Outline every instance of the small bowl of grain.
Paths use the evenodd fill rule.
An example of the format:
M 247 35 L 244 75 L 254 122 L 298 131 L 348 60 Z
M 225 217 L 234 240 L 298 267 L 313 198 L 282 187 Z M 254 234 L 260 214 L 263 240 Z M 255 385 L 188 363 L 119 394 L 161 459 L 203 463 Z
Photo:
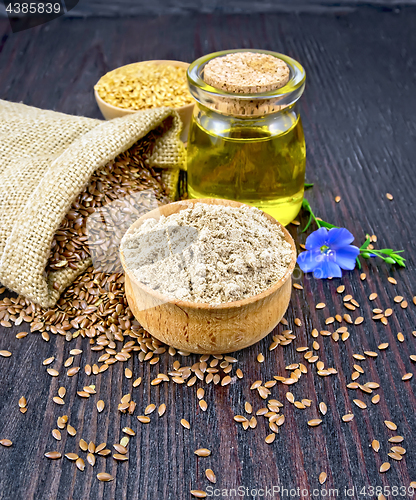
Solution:
M 164 107 L 174 108 L 178 112 L 183 124 L 183 129 L 181 135 L 181 140 L 186 143 L 193 110 L 194 101 L 188 90 L 186 74 L 189 63 L 172 60 L 150 60 L 126 65 L 115 69 L 105 74 L 94 87 L 94 93 L 97 104 L 104 118 L 108 120 L 134 113 L 141 110 Z
M 145 214 L 132 224 L 122 239 L 120 250 L 120 256 L 125 275 L 125 293 L 130 308 L 142 327 L 159 340 L 179 350 L 197 353 L 221 354 L 242 349 L 259 341 L 275 328 L 287 310 L 291 294 L 291 277 L 296 261 L 296 247 L 288 231 L 272 217 L 253 207 L 234 201 L 219 199 L 196 199 L 181 201 L 162 206 Z

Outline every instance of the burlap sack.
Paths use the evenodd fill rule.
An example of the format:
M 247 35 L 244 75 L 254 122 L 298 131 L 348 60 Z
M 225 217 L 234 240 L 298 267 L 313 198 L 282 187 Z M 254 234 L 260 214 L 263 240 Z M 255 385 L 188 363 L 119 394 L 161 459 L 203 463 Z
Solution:
M 129 148 L 138 140 L 163 123 L 171 123 L 166 132 L 156 140 L 152 155 L 149 159 L 150 164 L 178 172 L 185 162 L 185 149 L 179 139 L 182 124 L 176 112 L 167 108 L 145 111 L 109 121 L 104 121 L 67 115 L 0 100 L 0 283 L 44 307 L 52 307 L 58 299 L 61 291 L 92 263 L 89 259 L 80 263 L 78 268 L 54 272 L 46 276 L 45 269 L 54 235 L 72 203 L 87 184 L 93 172 Z M 59 292 L 52 287 L 53 282 L 60 283 Z

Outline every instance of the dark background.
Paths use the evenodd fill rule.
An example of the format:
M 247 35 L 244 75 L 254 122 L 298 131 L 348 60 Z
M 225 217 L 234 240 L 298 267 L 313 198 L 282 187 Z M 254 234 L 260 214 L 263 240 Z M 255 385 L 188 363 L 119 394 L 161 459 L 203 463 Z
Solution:
M 60 364 L 76 344 L 84 349 L 81 366 L 95 358 L 81 339 L 69 345 L 55 336 L 47 343 L 34 333 L 19 341 L 14 334 L 26 328 L 0 329 L 0 348 L 14 352 L 11 359 L 0 358 L 0 436 L 13 440 L 13 448 L 0 448 L 0 499 L 75 499 L 182 500 L 190 498 L 189 489 L 205 489 L 204 468 L 211 467 L 217 475 L 218 488 L 271 486 L 319 488 L 319 472 L 328 472 L 327 488 L 341 488 L 340 499 L 345 486 L 407 486 L 416 479 L 416 419 L 415 376 L 410 382 L 401 382 L 403 373 L 416 371 L 408 356 L 416 353 L 416 317 L 412 297 L 416 292 L 414 244 L 415 217 L 416 99 L 416 7 L 395 2 L 203 2 L 80 2 L 67 17 L 13 35 L 7 19 L 0 19 L 0 98 L 77 115 L 101 117 L 93 98 L 92 87 L 105 72 L 121 65 L 145 59 L 178 59 L 190 62 L 203 54 L 229 48 L 263 48 L 283 52 L 302 62 L 307 72 L 306 90 L 299 104 L 307 143 L 307 179 L 316 184 L 306 195 L 320 217 L 353 231 L 359 245 L 368 233 L 378 235 L 378 247 L 404 248 L 408 266 L 404 271 L 374 260 L 364 266 L 368 281 L 360 282 L 358 270 L 344 274 L 343 280 L 321 281 L 305 278 L 304 291 L 295 291 L 286 317 L 298 338 L 290 346 L 269 352 L 270 337 L 236 355 L 246 379 L 224 388 L 208 386 L 205 397 L 210 409 L 204 414 L 197 407 L 195 390 L 172 385 L 151 387 L 149 382 L 157 373 L 170 371 L 174 359 L 164 357 L 160 367 L 142 366 L 136 358 L 128 363 L 135 376 L 144 376 L 142 386 L 132 391 L 141 411 L 149 402 L 168 404 L 165 417 L 146 427 L 115 411 L 121 396 L 130 390 L 119 363 L 97 378 L 98 395 L 106 401 L 106 410 L 97 416 L 94 400 L 82 401 L 75 394 L 86 382 L 86 376 L 50 380 L 40 361 L 55 354 Z M 309 372 L 293 390 L 297 399 L 312 398 L 314 407 L 303 412 L 285 402 L 286 387 L 279 385 L 272 389 L 273 396 L 285 403 L 286 422 L 272 446 L 263 443 L 268 428 L 260 417 L 257 430 L 245 432 L 232 419 L 249 400 L 257 410 L 264 403 L 247 388 L 255 379 L 269 380 L 288 364 L 303 360 L 296 347 L 312 344 L 311 328 L 323 329 L 325 316 L 346 312 L 335 289 L 340 283 L 358 300 L 365 323 L 350 328 L 351 338 L 344 344 L 320 337 L 322 360 L 338 369 L 338 376 L 323 379 Z M 131 425 L 138 433 L 130 442 L 130 462 L 116 465 L 111 458 L 98 460 L 94 470 L 77 471 L 70 461 L 48 461 L 42 455 L 51 448 L 74 452 L 79 439 L 116 442 L 124 425 Z M 380 383 L 381 402 L 375 407 L 368 396 L 346 390 L 355 363 L 351 354 L 376 349 L 381 342 L 389 342 L 391 346 L 374 360 L 363 361 L 364 379 Z M 394 433 L 384 428 L 384 419 L 396 422 L 408 454 L 383 475 L 377 471 L 389 451 L 387 440 Z M 50 433 L 59 414 L 68 413 L 79 434 L 57 445 Z M 410 302 L 406 311 L 396 305 L 387 327 L 370 320 L 372 307 L 389 307 L 398 293 Z M 317 415 L 316 406 L 322 400 L 330 407 L 321 427 L 311 430 L 305 423 Z M 62 409 L 50 401 L 60 385 L 67 386 L 67 405 Z M 94 475 L 103 470 L 116 474 L 116 482 L 99 484 Z M 214 451 L 209 459 L 196 459 L 192 451 L 203 445 Z M 25 416 L 19 413 L 16 402 L 23 393 L 27 397 L 29 409 Z M 297 243 L 304 243 L 306 237 L 297 227 L 288 226 Z M 351 402 L 356 396 L 370 404 L 368 410 L 360 410 Z M 351 410 L 356 415 L 353 423 L 342 423 L 341 416 Z M 178 421 L 184 417 L 190 421 L 193 430 L 184 432 Z M 377 438 L 382 446 L 378 455 L 368 445 Z M 259 352 L 264 352 L 267 361 L 261 365 L 254 360 Z M 326 311 L 315 311 L 316 302 L 327 302 Z M 372 291 L 380 295 L 375 303 L 366 300 Z M 353 498 L 376 498 L 376 494 L 354 494 Z M 402 345 L 395 338 L 400 330 L 406 338 Z M 399 280 L 396 287 L 386 281 L 389 275 Z M 303 327 L 294 327 L 294 317 L 302 318 Z M 342 203 L 334 204 L 335 195 L 342 195 Z M 391 202 L 384 197 L 388 191 L 395 196 Z M 298 217 L 305 224 L 304 213 Z

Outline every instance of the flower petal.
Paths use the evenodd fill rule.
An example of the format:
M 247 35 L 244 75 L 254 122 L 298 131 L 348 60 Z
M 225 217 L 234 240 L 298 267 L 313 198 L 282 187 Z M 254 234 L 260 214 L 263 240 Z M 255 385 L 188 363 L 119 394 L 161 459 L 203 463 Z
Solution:
M 339 266 L 334 262 L 328 258 L 324 258 L 314 270 L 314 277 L 318 279 L 323 279 L 331 277 L 342 277 L 342 272 Z
M 322 259 L 322 254 L 320 250 L 314 250 L 302 252 L 298 255 L 297 262 L 299 266 L 302 270 L 305 273 L 313 271 L 320 263 Z
M 327 245 L 333 249 L 337 249 L 344 246 L 348 245 L 354 241 L 354 237 L 351 232 L 344 228 L 332 228 L 328 231 L 327 240 Z
M 321 227 L 310 234 L 307 238 L 305 244 L 305 248 L 308 250 L 320 249 L 323 245 L 327 245 L 328 228 Z
M 358 247 L 352 245 L 348 245 L 341 248 L 335 249 L 333 251 L 333 261 L 341 268 L 347 270 L 351 270 L 355 268 L 356 262 L 356 257 L 359 255 L 360 251 Z

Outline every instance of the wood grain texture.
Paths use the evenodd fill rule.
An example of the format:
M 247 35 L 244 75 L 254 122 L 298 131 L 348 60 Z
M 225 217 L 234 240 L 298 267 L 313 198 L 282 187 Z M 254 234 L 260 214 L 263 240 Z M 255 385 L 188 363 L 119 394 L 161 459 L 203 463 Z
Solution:
M 347 227 L 361 243 L 366 232 L 377 234 L 379 247 L 404 248 L 408 269 L 396 269 L 373 260 L 363 266 L 369 278 L 361 282 L 358 270 L 344 274 L 343 280 L 321 281 L 297 275 L 305 290 L 294 290 L 286 318 L 298 337 L 291 345 L 269 352 L 270 336 L 256 345 L 236 354 L 245 379 L 225 387 L 207 386 L 205 398 L 210 408 L 204 414 L 197 405 L 196 389 L 169 384 L 149 385 L 157 373 L 170 370 L 174 358 L 163 356 L 159 366 L 144 365 L 134 356 L 127 363 L 136 377 L 143 376 L 143 384 L 134 390 L 123 374 L 124 366 L 119 362 L 97 378 L 83 373 L 68 379 L 62 366 L 71 348 L 80 347 L 84 351 L 73 363 L 79 367 L 98 359 L 82 338 L 68 344 L 60 335 L 45 343 L 36 333 L 18 341 L 14 334 L 27 328 L 1 329 L 0 348 L 12 351 L 12 358 L 0 358 L 0 438 L 12 439 L 12 448 L 0 448 L 0 499 L 84 499 L 173 500 L 190 498 L 189 489 L 206 489 L 205 468 L 214 469 L 219 488 L 278 486 L 288 488 L 321 489 L 317 478 L 323 470 L 329 475 L 324 487 L 341 489 L 338 498 L 345 498 L 344 487 L 361 487 L 372 485 L 407 486 L 416 479 L 415 377 L 407 383 L 400 380 L 403 373 L 416 371 L 408 356 L 416 353 L 415 308 L 410 299 L 415 294 L 414 223 L 416 218 L 414 170 L 416 126 L 415 66 L 416 10 L 408 7 L 397 14 L 364 9 L 345 15 L 275 15 L 229 16 L 205 15 L 145 17 L 119 20 L 103 19 L 62 19 L 12 36 L 7 21 L 0 21 L 0 92 L 1 98 L 73 114 L 100 117 L 91 89 L 100 76 L 112 68 L 138 60 L 163 58 L 190 61 L 208 52 L 227 48 L 256 47 L 281 51 L 301 61 L 307 72 L 307 86 L 300 104 L 307 145 L 307 178 L 316 185 L 306 195 L 318 214 L 328 221 Z M 335 289 L 342 281 L 360 304 L 365 323 L 350 328 L 351 336 L 346 344 L 319 337 L 321 360 L 337 369 L 338 375 L 320 379 L 312 368 L 292 390 L 296 399 L 311 398 L 313 407 L 300 411 L 285 401 L 285 386 L 272 387 L 272 395 L 283 402 L 286 421 L 272 446 L 263 442 L 269 430 L 261 417 L 257 429 L 245 432 L 232 418 L 243 411 L 245 401 L 251 401 L 255 410 L 265 405 L 248 387 L 255 379 L 270 380 L 273 375 L 285 373 L 284 366 L 303 360 L 295 347 L 312 344 L 311 328 L 323 329 L 325 316 L 346 312 Z M 112 458 L 98 458 L 96 466 L 80 473 L 69 460 L 47 461 L 45 451 L 76 451 L 79 439 L 116 442 L 126 424 L 138 432 L 129 445 L 130 461 L 118 465 Z M 374 349 L 384 340 L 391 345 L 375 359 L 361 362 L 365 372 L 361 379 L 380 382 L 381 403 L 372 406 L 369 395 L 359 395 L 345 388 L 354 369 L 352 354 Z M 138 424 L 136 418 L 116 412 L 120 397 L 131 391 L 140 414 L 148 403 L 167 403 L 167 414 L 148 425 Z M 396 422 L 408 453 L 383 476 L 377 470 L 387 458 L 388 438 L 395 433 L 385 428 L 384 419 Z M 387 308 L 398 293 L 410 302 L 405 311 L 397 303 L 386 327 L 369 319 L 372 307 Z M 76 438 L 63 433 L 63 441 L 57 444 L 51 434 L 59 415 L 67 414 L 78 431 Z M 317 415 L 317 404 L 323 400 L 330 408 L 319 427 L 311 429 L 306 422 Z M 55 354 L 60 376 L 51 379 L 40 361 Z M 88 383 L 96 383 L 97 396 L 84 401 L 75 392 Z M 52 400 L 60 385 L 67 387 L 66 404 L 59 408 Z M 104 469 L 117 477 L 112 483 L 99 483 L 95 476 Z M 197 458 L 192 452 L 201 446 L 213 450 L 209 458 Z M 25 394 L 29 409 L 24 416 L 18 410 L 18 399 Z M 351 402 L 356 396 L 370 404 L 367 410 L 360 410 Z M 304 243 L 306 236 L 290 225 L 296 243 Z M 105 410 L 98 415 L 94 405 L 99 398 L 106 402 Z M 378 455 L 369 446 L 374 437 L 382 443 Z M 347 425 L 340 417 L 351 410 L 356 418 Z M 179 425 L 182 417 L 191 422 L 190 432 Z M 376 291 L 379 298 L 370 304 L 366 297 Z M 395 335 L 402 331 L 406 341 L 399 345 Z M 254 359 L 262 351 L 267 359 L 261 364 Z M 317 312 L 315 303 L 326 302 L 327 308 Z M 395 287 L 386 280 L 393 275 L 399 282 Z M 295 327 L 294 317 L 302 319 L 302 327 Z M 385 198 L 386 191 L 395 195 L 391 202 Z M 336 195 L 343 197 L 339 205 L 333 202 Z M 195 363 L 194 355 L 182 363 Z M 375 498 L 356 494 L 351 498 Z M 311 498 L 329 498 L 319 493 Z

